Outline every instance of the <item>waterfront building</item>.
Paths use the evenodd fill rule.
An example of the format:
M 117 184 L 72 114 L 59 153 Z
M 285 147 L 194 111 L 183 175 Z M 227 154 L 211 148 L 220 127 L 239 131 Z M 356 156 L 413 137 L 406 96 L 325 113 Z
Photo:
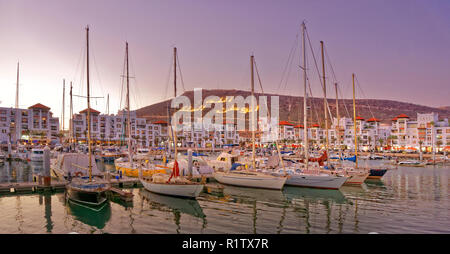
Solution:
M 178 146 L 185 147 L 204 147 L 221 146 L 225 144 L 234 144 L 239 142 L 239 135 L 234 124 L 228 123 L 224 125 L 213 126 L 210 128 L 203 128 L 203 126 L 191 125 L 183 124 L 183 129 L 177 132 L 177 136 Z M 100 114 L 98 110 L 91 109 L 91 139 L 98 144 L 112 144 L 123 145 L 127 143 L 128 139 L 128 131 L 127 126 L 128 112 L 123 110 L 119 111 L 117 115 L 112 115 Z M 170 135 L 167 121 L 162 120 L 151 122 L 143 118 L 138 118 L 135 111 L 130 111 L 131 133 L 132 141 L 135 146 L 142 147 L 164 147 L 170 139 Z M 73 119 L 73 135 L 75 142 L 86 143 L 87 131 L 87 108 L 78 114 L 74 114 Z
M 59 143 L 59 117 L 53 117 L 53 114 L 48 106 L 38 103 L 26 109 L 20 109 L 0 107 L 0 142 L 3 144 L 7 144 L 8 142 L 26 144 L 26 143 L 43 144 L 52 144 Z
M 434 148 L 437 151 L 441 151 L 450 148 L 450 129 L 448 119 L 439 119 L 439 114 L 432 112 L 434 113 L 417 113 L 417 120 L 411 120 L 409 116 L 402 114 L 393 119 L 392 120 L 392 129 L 391 136 L 393 149 L 398 150 L 419 150 L 421 147 L 423 151 L 431 152 Z
M 378 150 L 386 144 L 387 139 L 390 134 L 390 126 L 382 124 L 380 120 L 374 117 L 366 120 L 358 115 L 356 118 L 356 133 L 358 140 L 358 148 L 364 150 Z M 344 117 L 339 120 L 339 129 L 338 133 L 341 147 L 353 150 L 355 145 L 354 125 L 352 118 Z M 332 122 L 331 128 L 329 131 L 329 140 L 333 147 L 338 147 L 337 124 L 337 120 L 335 117 Z

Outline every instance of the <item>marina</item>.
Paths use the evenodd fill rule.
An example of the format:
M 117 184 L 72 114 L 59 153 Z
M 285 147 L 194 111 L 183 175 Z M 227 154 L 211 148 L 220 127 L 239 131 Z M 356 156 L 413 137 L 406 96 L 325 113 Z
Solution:
M 18 193 L 0 193 L 0 202 L 2 209 L 0 219 L 1 224 L 0 233 L 142 233 L 302 233 L 368 233 L 372 232 L 385 233 L 449 233 L 448 209 L 450 204 L 449 195 L 449 168 L 432 166 L 421 168 L 415 167 L 400 166 L 396 169 L 391 170 L 380 180 L 366 180 L 362 186 L 344 186 L 337 190 L 327 190 L 286 186 L 281 190 L 252 189 L 232 186 L 223 186 L 222 193 L 201 193 L 197 199 L 185 199 L 151 193 L 141 187 L 125 186 L 119 189 L 133 194 L 132 203 L 113 199 L 98 211 L 71 203 L 66 203 L 64 189 Z M 32 172 L 37 172 L 34 164 L 20 163 L 13 162 L 13 173 L 9 175 L 9 183 L 4 183 L 8 178 L 4 173 L 7 168 L 0 167 L 2 186 L 16 184 L 24 185 L 23 180 L 32 179 Z M 100 170 L 114 170 L 113 165 L 99 162 Z M 379 161 L 369 161 L 375 165 L 383 163 Z
M 382 248 L 389 245 L 384 239 L 369 238 L 368 242 L 339 238 L 336 246 L 321 236 L 316 243 L 301 240 L 298 234 L 370 235 L 383 234 L 450 234 L 450 112 L 449 95 L 450 37 L 445 33 L 450 25 L 450 2 L 435 0 L 425 3 L 418 1 L 398 1 L 354 3 L 335 1 L 224 1 L 135 1 L 131 3 L 102 0 L 88 2 L 47 0 L 42 3 L 30 0 L 0 0 L 0 43 L 4 52 L 0 61 L 0 234 L 48 234 L 53 244 L 56 234 L 133 234 L 131 241 L 67 243 L 94 253 L 94 247 L 129 248 L 130 243 L 143 243 L 147 248 L 222 250 L 231 248 L 277 251 L 278 245 L 298 251 L 303 242 L 319 249 L 330 246 L 331 252 L 354 249 L 354 243 Z M 136 238 L 136 234 L 182 234 L 173 241 L 167 235 L 153 242 Z M 206 234 L 221 234 L 226 243 L 207 238 Z M 295 234 L 292 241 L 288 237 L 270 236 L 277 234 Z M 405 237 L 408 245 L 421 244 Z M 406 244 L 395 242 L 401 249 Z

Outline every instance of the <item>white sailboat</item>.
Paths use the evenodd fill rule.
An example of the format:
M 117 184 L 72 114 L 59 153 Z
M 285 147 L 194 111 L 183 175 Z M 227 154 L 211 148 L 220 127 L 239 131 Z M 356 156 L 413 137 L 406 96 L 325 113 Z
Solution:
M 75 174 L 74 178 L 68 173 L 70 177 L 69 178 L 70 183 L 66 185 L 67 195 L 68 199 L 84 205 L 95 206 L 103 205 L 107 201 L 106 192 L 110 189 L 110 184 L 104 179 L 97 177 L 93 177 L 92 169 L 95 162 L 92 156 L 91 141 L 91 120 L 90 116 L 91 112 L 90 105 L 90 97 L 89 74 L 89 27 L 86 27 L 87 55 L 87 108 L 88 106 L 87 115 L 87 121 L 88 129 L 87 133 L 88 137 L 88 168 L 72 163 L 71 163 L 70 167 L 76 167 L 83 170 L 87 170 L 89 177 L 87 177 Z
M 318 167 L 310 169 L 309 162 L 310 161 L 309 154 L 308 128 L 307 119 L 307 97 L 306 80 L 307 76 L 306 71 L 305 36 L 306 26 L 304 22 L 302 24 L 303 46 L 303 64 L 304 94 L 303 106 L 304 110 L 304 146 L 305 156 L 304 165 L 293 165 L 289 170 L 286 170 L 290 177 L 287 179 L 286 184 L 287 185 L 302 187 L 316 188 L 325 189 L 339 189 L 344 183 L 348 177 L 335 174 L 331 174 L 327 171 L 323 171 Z M 324 155 L 327 154 L 325 150 Z M 325 116 L 327 113 L 325 110 Z M 304 166 L 304 168 L 300 167 Z
M 171 135 L 173 137 L 174 151 L 174 164 L 171 175 L 160 173 L 153 174 L 149 177 L 140 178 L 140 180 L 145 189 L 151 192 L 165 195 L 181 197 L 188 198 L 196 198 L 200 194 L 204 187 L 204 185 L 200 183 L 191 181 L 182 176 L 180 176 L 179 167 L 177 160 L 177 145 L 176 130 L 170 127 Z M 176 76 L 177 50 L 178 49 L 174 48 L 174 86 L 175 90 L 174 95 L 176 98 Z
M 128 115 L 127 119 L 128 133 L 128 161 L 115 161 L 115 166 L 116 170 L 120 172 L 124 175 L 132 177 L 140 177 L 139 173 L 145 176 L 150 176 L 156 173 L 166 173 L 166 169 L 154 165 L 148 161 L 133 161 L 132 141 L 131 128 L 132 130 L 131 123 L 130 103 L 129 86 L 129 75 L 128 52 L 128 42 L 126 42 L 126 68 L 127 98 L 127 109 Z
M 220 183 L 225 184 L 246 187 L 259 188 L 274 189 L 281 190 L 286 182 L 287 178 L 285 175 L 269 174 L 256 171 L 255 162 L 255 133 L 256 132 L 252 131 L 252 157 L 253 171 L 244 170 L 222 171 L 215 171 L 213 174 L 214 178 Z M 251 96 L 254 97 L 254 76 L 253 72 L 254 68 L 254 56 L 252 55 L 250 59 L 251 67 Z M 252 119 L 254 124 L 256 123 L 255 119 Z M 253 110 L 255 105 L 251 105 Z
M 339 146 L 338 153 L 338 164 L 335 168 L 334 172 L 343 175 L 347 177 L 347 179 L 344 184 L 347 185 L 358 185 L 363 184 L 369 175 L 369 173 L 367 170 L 348 167 L 343 167 L 343 156 L 341 151 L 340 132 L 339 122 L 340 123 L 339 109 L 338 92 L 337 83 L 335 83 L 336 101 L 336 109 L 337 125 L 336 134 Z M 355 155 L 355 161 L 357 159 Z
M 362 184 L 366 179 L 379 179 L 387 172 L 387 168 L 359 168 L 358 165 L 358 141 L 357 137 L 356 118 L 356 109 L 355 88 L 355 74 L 352 74 L 353 99 L 353 116 L 354 128 L 355 150 L 355 165 L 354 169 L 349 171 L 350 172 L 356 177 L 354 178 L 359 178 L 366 177 L 361 183 L 358 179 L 351 180 L 359 184 L 360 183 Z

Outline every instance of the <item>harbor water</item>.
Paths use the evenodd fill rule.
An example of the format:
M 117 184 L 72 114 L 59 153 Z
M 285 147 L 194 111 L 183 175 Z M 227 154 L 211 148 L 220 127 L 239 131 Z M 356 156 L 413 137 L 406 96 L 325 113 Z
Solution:
M 0 233 L 12 234 L 21 233 L 41 234 L 50 233 L 111 233 L 115 234 L 152 233 L 271 233 L 328 234 L 348 233 L 365 234 L 373 232 L 382 233 L 450 233 L 449 179 L 450 168 L 441 166 L 428 166 L 424 167 L 400 167 L 390 169 L 381 180 L 371 180 L 360 186 L 344 186 L 339 190 L 323 190 L 306 188 L 286 187 L 280 191 L 225 186 L 223 195 L 214 195 L 203 193 L 195 200 L 176 198 L 151 193 L 141 188 L 126 189 L 134 193 L 133 203 L 124 203 L 119 200 L 112 200 L 97 211 L 66 201 L 65 192 L 49 193 L 27 193 L 23 194 L 7 193 L 0 193 Z M 5 162 L 0 168 L 0 182 L 21 182 L 34 181 L 34 176 L 42 172 L 42 163 Z M 112 170 L 114 165 L 100 164 L 102 170 Z M 384 161 L 369 161 L 368 163 L 382 165 Z

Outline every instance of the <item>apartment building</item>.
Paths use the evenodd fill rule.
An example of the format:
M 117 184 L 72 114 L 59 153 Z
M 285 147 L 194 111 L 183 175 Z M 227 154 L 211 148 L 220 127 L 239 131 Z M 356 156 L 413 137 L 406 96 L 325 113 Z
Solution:
M 179 146 L 188 147 L 204 147 L 219 146 L 239 142 L 239 135 L 234 124 L 228 123 L 220 126 L 213 126 L 213 128 L 203 128 L 203 126 L 187 125 L 183 125 L 183 130 L 177 132 L 177 139 Z M 113 144 L 126 144 L 128 141 L 128 118 L 129 116 L 127 111 L 119 111 L 117 115 L 110 115 L 100 114 L 98 110 L 91 109 L 91 139 L 98 144 L 104 143 Z M 150 147 L 164 146 L 171 136 L 169 132 L 168 123 L 163 120 L 152 122 L 147 121 L 145 118 L 138 118 L 135 111 L 130 111 L 131 132 L 132 142 L 139 147 Z M 74 114 L 72 122 L 73 124 L 73 137 L 76 142 L 86 142 L 87 132 L 87 108 L 78 114 Z
M 53 117 L 53 114 L 48 106 L 38 103 L 26 109 L 20 109 L 0 107 L 0 141 L 2 144 L 6 144 L 11 141 L 13 143 L 28 143 L 43 144 L 58 143 L 60 138 L 59 135 L 59 117 Z

